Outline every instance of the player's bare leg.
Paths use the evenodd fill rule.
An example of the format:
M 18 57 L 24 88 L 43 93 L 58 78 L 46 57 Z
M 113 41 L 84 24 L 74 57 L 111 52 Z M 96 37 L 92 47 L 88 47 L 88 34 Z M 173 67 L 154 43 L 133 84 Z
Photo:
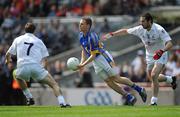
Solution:
M 68 103 L 67 105 L 62 94 L 62 92 L 60 88 L 56 82 L 50 74 L 48 72 L 48 74 L 44 79 L 40 81 L 40 83 L 44 83 L 50 86 L 52 89 L 54 93 L 58 100 L 58 101 L 62 108 L 63 107 L 71 107 Z
M 165 82 L 167 79 L 165 75 L 161 74 L 159 74 L 158 81 L 161 82 Z
M 146 103 L 147 97 L 147 96 L 145 88 L 141 87 L 137 85 L 133 82 L 127 78 L 125 77 L 121 77 L 117 76 L 114 80 L 116 83 L 128 85 L 129 86 L 138 92 L 141 97 L 144 103 L 145 101 Z
M 40 83 L 44 83 L 51 87 L 52 88 L 54 93 L 56 97 L 60 95 L 62 95 L 62 93 L 58 85 L 49 73 L 44 79 L 40 81 Z
M 153 94 L 151 99 L 151 103 L 152 105 L 157 104 L 159 88 L 159 83 L 158 79 L 159 75 L 162 70 L 164 66 L 165 65 L 161 64 L 157 63 L 158 64 L 155 64 L 151 72 L 151 70 L 148 71 L 148 75 L 149 73 L 151 80 L 152 78 L 152 92 Z
M 132 88 L 137 91 L 140 95 L 144 103 L 145 101 L 146 103 L 147 97 L 147 96 L 145 88 L 141 87 L 137 85 L 129 79 L 125 77 L 119 77 L 118 75 L 118 77 L 114 79 L 114 81 L 120 84 L 124 84 Z
M 114 79 L 117 83 L 124 84 L 130 86 L 130 87 L 133 86 L 134 83 L 132 81 L 125 77 L 116 77 L 118 78 Z
M 124 96 L 127 95 L 127 92 L 126 92 L 122 89 L 123 88 L 118 85 L 112 80 L 116 79 L 113 77 L 106 79 L 105 81 L 107 85 L 118 93 Z
M 161 74 L 160 74 L 158 78 L 158 81 L 161 82 L 165 82 L 170 83 L 173 89 L 176 89 L 177 85 L 176 81 L 176 77 L 174 76 L 168 76 Z
M 30 92 L 27 86 L 26 81 L 21 79 L 17 78 L 18 83 L 22 90 L 24 95 L 25 95 L 25 96 L 27 100 L 27 105 L 31 105 L 35 104 L 34 100 L 31 93 Z
M 113 82 L 114 81 L 119 84 L 124 84 L 129 86 L 138 92 L 141 97 L 144 103 L 145 101 L 146 103 L 147 97 L 147 96 L 145 88 L 143 88 L 137 85 L 129 79 L 125 77 L 122 77 L 118 75 L 114 78 Z M 113 61 L 110 63 L 112 67 L 115 67 L 116 65 L 114 61 Z
M 121 87 L 117 84 L 114 82 L 114 79 L 117 77 L 111 77 L 105 80 L 105 81 L 110 88 L 111 88 L 118 93 L 122 95 L 126 98 L 126 101 L 127 105 L 134 105 L 136 101 L 136 98 L 132 95 L 129 93 L 125 92 L 122 88 L 123 87 Z

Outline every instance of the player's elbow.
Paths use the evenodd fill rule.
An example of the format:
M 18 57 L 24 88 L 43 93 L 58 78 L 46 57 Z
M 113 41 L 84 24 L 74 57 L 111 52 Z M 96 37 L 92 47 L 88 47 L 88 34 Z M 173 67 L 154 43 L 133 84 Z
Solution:
M 97 53 L 93 53 L 91 54 L 92 58 L 95 58 L 96 54 Z
M 123 32 L 124 35 L 128 34 L 128 33 L 127 29 L 124 29 Z
M 5 58 L 9 58 L 10 57 L 10 53 L 8 51 L 5 55 Z
M 167 43 L 170 49 L 171 47 L 172 49 L 173 45 L 172 41 L 168 41 Z
M 127 29 L 120 29 L 117 33 L 117 35 L 124 35 L 128 34 Z

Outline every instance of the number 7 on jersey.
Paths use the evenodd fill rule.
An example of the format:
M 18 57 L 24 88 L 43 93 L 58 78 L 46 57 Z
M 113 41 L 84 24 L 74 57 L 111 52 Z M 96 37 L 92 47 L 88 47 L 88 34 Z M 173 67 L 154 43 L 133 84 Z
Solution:
M 24 44 L 29 45 L 28 49 L 27 50 L 27 54 L 29 57 L 31 47 L 35 44 L 32 43 L 24 42 Z

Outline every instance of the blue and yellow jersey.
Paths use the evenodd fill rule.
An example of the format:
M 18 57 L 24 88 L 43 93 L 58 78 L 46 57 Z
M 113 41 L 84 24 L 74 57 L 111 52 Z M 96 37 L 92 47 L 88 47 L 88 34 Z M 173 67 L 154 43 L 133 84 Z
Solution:
M 88 57 L 93 53 L 94 54 L 96 54 L 96 57 L 101 54 L 105 57 L 108 62 L 111 62 L 112 61 L 108 55 L 106 53 L 106 49 L 105 51 L 104 46 L 102 42 L 100 42 L 99 36 L 94 32 L 88 32 L 86 36 L 85 37 L 81 31 L 79 34 L 80 43 L 83 48 L 85 52 Z

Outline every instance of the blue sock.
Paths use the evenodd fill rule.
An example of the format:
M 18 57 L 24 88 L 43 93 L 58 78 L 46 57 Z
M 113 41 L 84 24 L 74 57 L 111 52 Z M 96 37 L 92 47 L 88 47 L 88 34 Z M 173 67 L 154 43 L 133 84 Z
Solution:
M 132 100 L 133 96 L 129 93 L 126 95 L 126 97 L 128 101 Z
M 136 90 L 136 91 L 140 93 L 142 89 L 141 87 L 135 84 L 133 84 L 132 88 Z

